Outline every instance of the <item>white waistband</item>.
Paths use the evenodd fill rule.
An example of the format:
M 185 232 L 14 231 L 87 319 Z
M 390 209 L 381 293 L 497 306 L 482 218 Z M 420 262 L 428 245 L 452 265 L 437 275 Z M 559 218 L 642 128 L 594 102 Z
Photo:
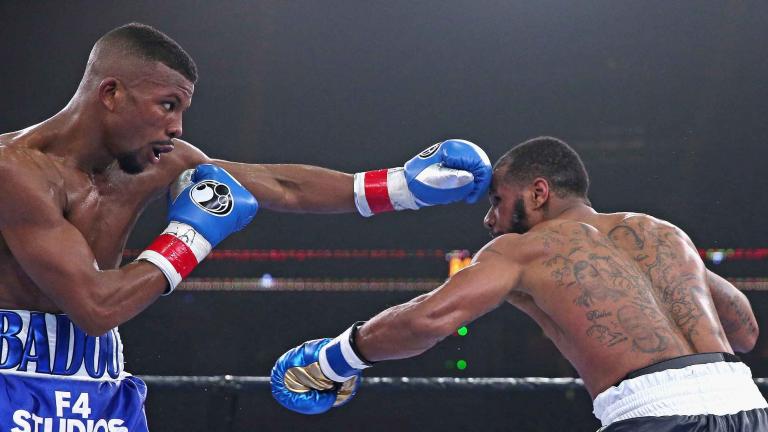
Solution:
M 618 386 L 611 387 L 599 394 L 593 402 L 593 414 L 606 426 L 614 422 L 637 417 L 679 415 L 726 415 L 745 410 L 768 407 L 768 404 L 753 381 L 749 367 L 739 362 L 718 362 L 690 366 L 680 369 L 669 369 L 622 381 Z
M 126 376 L 123 366 L 122 342 L 116 327 L 100 337 L 88 336 L 65 315 L 21 310 L 0 310 L 0 374 L 7 374 L 42 377 L 91 380 L 120 380 Z

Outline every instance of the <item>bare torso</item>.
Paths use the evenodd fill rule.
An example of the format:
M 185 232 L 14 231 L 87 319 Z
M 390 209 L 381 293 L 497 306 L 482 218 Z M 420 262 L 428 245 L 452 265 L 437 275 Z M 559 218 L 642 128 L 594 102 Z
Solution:
M 593 397 L 618 381 L 629 372 L 668 358 L 699 352 L 732 352 L 719 320 L 706 283 L 706 270 L 695 249 L 684 233 L 672 225 L 645 215 L 623 213 L 619 214 L 594 214 L 578 221 L 557 219 L 540 224 L 524 235 L 514 237 L 515 250 L 505 249 L 503 253 L 513 255 L 523 269 L 518 289 L 509 294 L 508 301 L 530 315 L 575 367 Z
M 89 175 L 73 166 L 69 158 L 48 152 L 51 142 L 39 134 L 26 130 L 0 135 L 0 164 L 10 163 L 24 165 L 24 174 L 31 180 L 42 180 L 52 201 L 60 208 L 63 216 L 80 231 L 92 250 L 100 269 L 114 269 L 119 266 L 127 239 L 136 221 L 149 202 L 163 195 L 171 181 L 185 168 L 195 163 L 183 161 L 200 157 L 182 142 L 172 154 L 164 155 L 159 164 L 151 166 L 140 175 L 125 174 L 114 164 L 100 174 Z M 13 256 L 4 239 L 0 237 L 0 309 L 23 309 L 50 312 L 60 312 L 56 304 L 41 291 Z M 34 212 L 35 208 L 27 203 L 18 203 L 15 207 L 24 212 Z M 50 254 L 67 254 L 67 244 L 61 244 L 59 250 L 49 250 Z

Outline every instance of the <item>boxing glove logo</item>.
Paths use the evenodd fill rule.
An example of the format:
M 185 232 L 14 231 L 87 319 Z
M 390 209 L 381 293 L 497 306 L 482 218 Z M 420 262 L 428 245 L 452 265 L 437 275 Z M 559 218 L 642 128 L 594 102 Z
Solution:
M 426 159 L 436 153 L 442 143 L 437 143 L 427 148 L 420 153 L 418 155 L 419 158 Z
M 205 180 L 198 183 L 190 189 L 190 197 L 195 204 L 201 209 L 211 214 L 218 216 L 226 216 L 232 211 L 233 205 L 233 198 L 229 187 L 222 183 L 212 180 Z

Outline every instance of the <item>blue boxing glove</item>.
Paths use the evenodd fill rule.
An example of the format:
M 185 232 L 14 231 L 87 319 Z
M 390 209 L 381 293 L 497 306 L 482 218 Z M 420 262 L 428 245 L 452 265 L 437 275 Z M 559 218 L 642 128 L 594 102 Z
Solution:
M 359 212 L 364 216 L 370 216 L 377 213 L 394 210 L 417 209 L 426 206 L 463 201 L 474 204 L 486 191 L 492 178 L 492 168 L 489 158 L 481 148 L 466 140 L 452 139 L 432 145 L 407 162 L 404 167 L 358 173 L 355 175 L 354 188 L 355 202 Z
M 355 395 L 358 388 L 361 371 L 370 366 L 354 349 L 354 335 L 359 322 L 334 339 L 322 339 L 310 341 L 288 351 L 277 360 L 271 372 L 271 384 L 273 397 L 283 406 L 293 411 L 304 414 L 319 414 L 345 404 Z
M 168 218 L 170 225 L 138 256 L 137 260 L 146 260 L 159 267 L 168 280 L 169 288 L 165 294 L 169 294 L 208 254 L 218 243 L 232 233 L 241 230 L 252 220 L 258 209 L 258 201 L 241 184 L 222 168 L 209 164 L 201 164 L 196 169 L 185 171 L 171 187 Z

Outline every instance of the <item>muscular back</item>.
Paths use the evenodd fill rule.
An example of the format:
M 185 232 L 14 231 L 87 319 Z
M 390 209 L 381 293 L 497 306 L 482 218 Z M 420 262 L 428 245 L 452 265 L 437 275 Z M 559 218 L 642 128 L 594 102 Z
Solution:
M 631 371 L 668 358 L 698 352 L 731 351 L 720 324 L 706 284 L 706 270 L 692 245 L 683 232 L 671 225 L 644 215 L 622 214 L 598 214 L 579 220 L 553 220 L 538 225 L 526 234 L 516 238 L 518 262 L 524 262 L 519 288 L 510 295 L 509 300 L 534 318 L 562 352 L 576 367 L 593 397 Z

